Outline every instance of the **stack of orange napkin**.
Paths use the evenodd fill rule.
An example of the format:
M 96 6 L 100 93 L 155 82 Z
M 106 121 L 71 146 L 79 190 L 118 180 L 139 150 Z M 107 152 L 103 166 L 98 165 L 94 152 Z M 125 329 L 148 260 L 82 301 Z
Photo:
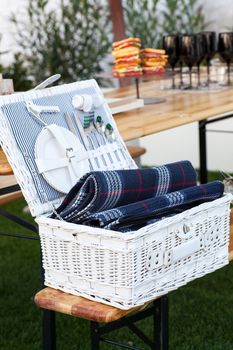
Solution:
M 165 67 L 167 62 L 167 57 L 165 53 L 165 50 L 160 49 L 146 48 L 140 51 L 141 57 L 143 74 L 151 74 L 162 73 L 165 71 Z
M 141 40 L 138 38 L 129 38 L 113 43 L 112 48 L 113 48 L 112 53 L 114 60 L 113 75 L 117 77 L 121 77 L 140 76 L 142 75 L 141 61 L 140 56 Z

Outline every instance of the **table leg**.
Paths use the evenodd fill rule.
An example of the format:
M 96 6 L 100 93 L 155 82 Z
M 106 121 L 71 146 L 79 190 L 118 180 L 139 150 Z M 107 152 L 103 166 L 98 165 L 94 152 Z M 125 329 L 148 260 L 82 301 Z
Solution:
M 135 78 L 136 90 L 136 98 L 139 99 L 140 99 L 139 84 L 139 79 L 137 78 Z
M 154 301 L 155 312 L 154 317 L 154 341 L 157 345 L 156 349 L 161 350 L 168 350 L 169 346 L 169 342 L 168 311 L 168 296 L 164 296 Z
M 145 97 L 143 98 L 144 102 L 144 105 L 155 104 L 166 102 L 166 98 L 162 97 Z M 135 78 L 136 88 L 136 98 L 139 99 L 143 97 L 140 97 L 140 91 L 139 82 L 139 78 Z
M 203 183 L 207 183 L 208 179 L 207 168 L 207 154 L 206 135 L 206 122 L 204 119 L 203 121 L 199 121 L 199 148 L 200 166 L 200 181 L 203 185 Z

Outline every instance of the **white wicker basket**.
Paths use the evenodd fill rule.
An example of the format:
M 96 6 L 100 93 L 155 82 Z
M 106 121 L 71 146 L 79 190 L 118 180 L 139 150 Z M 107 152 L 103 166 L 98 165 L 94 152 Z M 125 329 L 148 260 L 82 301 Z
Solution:
M 41 203 L 33 185 L 33 180 L 23 156 L 19 151 L 14 135 L 5 115 L 0 112 L 0 139 L 20 185 L 39 226 L 43 259 L 43 264 L 45 271 L 45 285 L 78 295 L 123 309 L 127 309 L 144 303 L 179 287 L 190 281 L 216 270 L 228 263 L 229 215 L 229 205 L 233 195 L 227 195 L 212 202 L 203 204 L 175 216 L 165 219 L 134 232 L 123 233 L 73 224 L 62 221 L 51 219 L 47 217 L 51 208 L 51 203 Z M 41 91 L 0 98 L 0 107 L 7 103 L 27 100 L 34 93 L 37 97 L 54 95 L 62 91 L 66 93 L 80 87 L 82 82 Z M 128 167 L 135 167 L 130 157 Z M 58 198 L 54 203 L 59 204 L 63 198 Z M 83 83 L 93 86 L 93 81 Z M 119 135 L 119 145 L 123 144 Z
M 43 265 L 46 271 L 45 284 L 52 287 L 77 295 L 125 309 L 142 304 L 179 287 L 194 279 L 214 271 L 228 263 L 229 217 L 229 201 L 232 195 L 227 195 L 213 202 L 201 205 L 183 213 L 148 226 L 133 233 L 122 233 L 82 226 L 41 217 L 36 220 L 39 225 L 43 258 Z

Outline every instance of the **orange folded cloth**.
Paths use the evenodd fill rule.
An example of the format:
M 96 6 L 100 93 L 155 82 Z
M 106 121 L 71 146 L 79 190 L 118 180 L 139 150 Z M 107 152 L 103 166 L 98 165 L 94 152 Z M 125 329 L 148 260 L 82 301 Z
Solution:
M 129 37 L 131 38 L 124 39 L 120 41 L 114 42 L 112 46 L 113 48 L 113 50 L 120 50 L 126 47 L 132 47 L 132 46 L 140 48 L 141 46 L 141 39 L 137 38 L 135 38 Z
M 165 71 L 165 67 L 167 62 L 167 58 L 165 50 L 160 49 L 146 48 L 140 51 L 142 68 L 144 74 L 149 74 L 162 73 Z
M 112 46 L 112 54 L 114 58 L 113 75 L 117 77 L 131 77 L 140 76 L 144 74 L 154 74 L 163 73 L 167 62 L 167 58 L 165 50 L 151 48 L 147 48 L 140 50 L 141 46 L 141 40 L 138 38 L 132 38 L 132 37 L 120 41 L 114 42 Z
M 141 40 L 138 38 L 128 38 L 117 42 L 114 42 L 112 46 L 113 50 L 112 49 L 112 54 L 114 58 L 113 75 L 117 77 L 141 76 L 142 74 L 141 61 L 140 56 Z

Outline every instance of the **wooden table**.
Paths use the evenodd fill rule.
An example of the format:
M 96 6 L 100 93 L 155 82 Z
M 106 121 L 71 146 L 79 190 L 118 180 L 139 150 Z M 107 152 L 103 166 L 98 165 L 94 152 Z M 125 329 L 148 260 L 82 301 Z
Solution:
M 220 89 L 217 91 L 201 91 L 159 90 L 159 82 L 153 81 L 141 83 L 140 89 L 142 97 L 152 96 L 155 95 L 159 97 L 166 97 L 166 102 L 164 103 L 149 105 L 133 110 L 115 115 L 115 119 L 122 137 L 126 141 L 156 133 L 180 126 L 195 122 L 199 122 L 200 174 L 201 183 L 207 182 L 206 127 L 207 124 L 233 117 L 233 88 Z M 135 95 L 135 86 L 128 86 L 105 94 L 106 97 L 112 97 L 121 98 Z
M 233 88 L 227 88 L 217 91 L 200 91 L 160 90 L 158 81 L 151 81 L 140 83 L 140 89 L 142 97 L 146 97 L 155 95 L 159 97 L 166 97 L 166 103 L 148 105 L 137 109 L 115 115 L 115 119 L 121 135 L 125 141 L 131 140 L 156 133 L 174 128 L 180 126 L 195 122 L 199 122 L 200 152 L 202 166 L 205 167 L 206 159 L 206 150 L 205 129 L 206 121 L 211 122 L 219 119 L 222 120 L 233 116 Z M 135 86 L 131 85 L 123 88 L 115 89 L 110 92 L 104 94 L 106 98 L 111 97 L 118 98 L 122 98 L 131 96 L 135 96 Z M 0 177 L 0 189 L 1 185 L 2 177 Z
M 233 88 L 228 88 L 217 91 L 201 91 L 159 90 L 158 82 L 153 81 L 141 83 L 141 92 L 142 98 L 154 95 L 167 98 L 165 103 L 148 105 L 137 109 L 115 115 L 115 119 L 122 137 L 126 141 L 164 131 L 176 127 L 218 116 L 233 115 Z M 127 86 L 129 87 L 120 88 L 105 94 L 106 97 L 110 97 L 121 98 L 135 95 L 135 86 Z

